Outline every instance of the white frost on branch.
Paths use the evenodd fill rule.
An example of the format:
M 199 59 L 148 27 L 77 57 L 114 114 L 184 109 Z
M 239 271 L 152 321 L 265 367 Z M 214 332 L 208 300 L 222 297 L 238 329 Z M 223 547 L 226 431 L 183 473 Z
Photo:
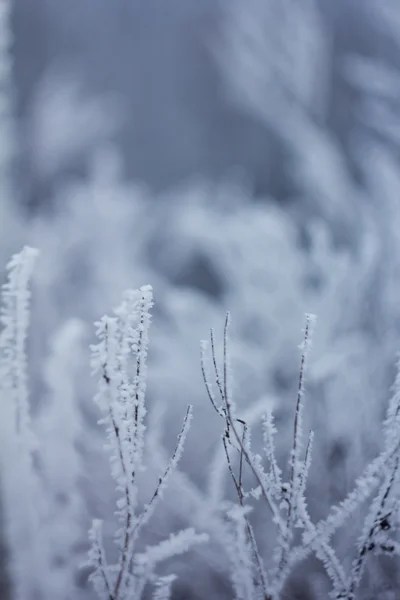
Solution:
M 400 478 L 399 470 L 400 458 L 400 376 L 398 372 L 384 427 L 385 446 L 381 454 L 367 466 L 364 472 L 357 480 L 353 489 L 340 504 L 331 508 L 328 517 L 314 524 L 308 512 L 306 496 L 306 485 L 310 468 L 314 434 L 310 432 L 305 450 L 303 446 L 303 405 L 304 387 L 315 317 L 307 314 L 301 351 L 301 359 L 291 454 L 289 460 L 289 482 L 282 482 L 282 473 L 276 461 L 274 439 L 275 429 L 270 410 L 263 418 L 264 453 L 269 471 L 265 470 L 262 458 L 251 450 L 247 423 L 230 412 L 230 404 L 224 395 L 225 379 L 221 377 L 215 356 L 213 332 L 211 336 L 211 360 L 214 370 L 214 377 L 223 402 L 220 408 L 216 406 L 207 359 L 207 343 L 201 342 L 201 366 L 208 397 L 217 413 L 226 420 L 223 442 L 228 469 L 236 490 L 238 501 L 235 523 L 237 550 L 233 555 L 228 546 L 226 551 L 232 562 L 232 584 L 238 599 L 264 596 L 266 600 L 280 600 L 284 586 L 296 565 L 313 553 L 322 563 L 332 586 L 330 596 L 335 599 L 354 600 L 361 583 L 367 557 L 371 554 L 399 555 L 400 546 L 391 533 L 398 528 L 400 507 L 398 497 Z M 250 499 L 265 501 L 272 514 L 272 520 L 277 527 L 276 547 L 273 558 L 274 564 L 270 572 L 266 571 L 257 547 L 257 540 L 247 515 Z M 360 537 L 356 546 L 356 554 L 350 573 L 346 572 L 332 545 L 332 536 L 346 521 L 377 490 L 376 496 L 371 501 Z M 257 484 L 248 491 L 244 491 L 243 472 L 245 468 L 250 470 Z M 225 324 L 224 341 L 228 337 Z M 227 355 L 224 343 L 224 363 Z M 223 373 L 228 373 L 224 364 Z
M 1 408 L 0 429 L 0 449 L 2 497 L 5 517 L 5 537 L 10 555 L 10 571 L 16 600 L 30 600 L 40 591 L 49 571 L 42 553 L 36 549 L 40 544 L 42 509 L 40 483 L 33 463 L 33 453 L 39 446 L 32 432 L 29 400 L 26 347 L 30 315 L 30 293 L 29 284 L 38 251 L 26 246 L 20 253 L 14 254 L 7 266 L 8 277 L 1 290 L 0 329 L 0 404 Z
M 178 465 L 192 418 L 192 407 L 188 407 L 175 449 L 166 468 L 160 477 L 150 501 L 140 510 L 138 499 L 137 476 L 144 468 L 144 441 L 146 428 L 144 421 L 146 414 L 145 398 L 147 377 L 147 358 L 149 339 L 148 335 L 151 318 L 150 311 L 153 305 L 153 295 L 151 286 L 145 286 L 137 290 L 126 291 L 122 304 L 114 311 L 115 317 L 106 316 L 96 323 L 96 332 L 99 343 L 91 347 L 93 373 L 99 375 L 98 388 L 95 400 L 104 415 L 100 422 L 106 425 L 112 473 L 119 496 L 116 514 L 120 526 L 116 533 L 116 542 L 119 554 L 117 564 L 108 566 L 102 544 L 100 523 L 96 520 L 91 530 L 92 547 L 89 554 L 89 563 L 94 569 L 91 577 L 96 589 L 108 600 L 127 600 L 133 596 L 140 598 L 143 594 L 146 583 L 156 581 L 154 570 L 159 562 L 189 549 L 193 544 L 206 541 L 207 536 L 195 534 L 191 529 L 182 531 L 141 554 L 137 552 L 137 543 L 142 527 L 148 523 L 160 499 L 171 475 Z

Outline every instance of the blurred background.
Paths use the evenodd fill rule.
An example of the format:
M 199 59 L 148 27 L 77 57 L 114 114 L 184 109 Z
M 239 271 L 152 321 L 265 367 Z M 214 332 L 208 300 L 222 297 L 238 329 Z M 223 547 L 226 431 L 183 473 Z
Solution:
M 32 320 L 29 351 L 32 416 L 42 449 L 40 471 L 49 508 L 48 527 L 57 532 L 47 551 L 51 585 L 42 583 L 30 600 L 93 598 L 86 572 L 78 567 L 87 548 L 86 533 L 92 516 L 106 519 L 112 532 L 114 489 L 108 470 L 90 375 L 88 344 L 94 341 L 94 320 L 117 305 L 124 289 L 151 283 L 156 300 L 150 340 L 148 395 L 150 428 L 148 466 L 141 488 L 146 501 L 162 464 L 172 449 L 188 401 L 194 404 L 195 418 L 181 466 L 144 542 L 158 540 L 182 525 L 213 532 L 211 548 L 199 549 L 171 565 L 180 578 L 172 598 L 231 598 L 229 571 L 211 510 L 224 498 L 235 498 L 221 451 L 221 425 L 208 403 L 200 372 L 199 343 L 213 326 L 222 335 L 226 309 L 232 314 L 231 345 L 236 398 L 241 415 L 254 425 L 255 445 L 260 417 L 266 406 L 274 408 L 278 431 L 277 450 L 282 469 L 286 467 L 291 435 L 305 311 L 316 313 L 318 320 L 307 384 L 307 425 L 315 430 L 316 452 L 310 476 L 309 503 L 312 517 L 319 520 L 350 488 L 356 476 L 381 447 L 380 428 L 395 371 L 396 354 L 400 346 L 400 109 L 400 4 L 395 0 L 87 0 L 2 0 L 0 43 L 0 264 L 25 243 L 41 249 L 33 281 Z M 326 598 L 328 586 L 320 566 L 311 561 L 288 584 L 287 598 Z M 267 558 L 273 546 L 267 508 L 256 505 L 254 518 L 261 528 L 260 547 Z M 8 570 L 10 555 L 5 541 L 0 562 L 2 600 L 15 600 Z M 336 541 L 343 560 L 351 562 L 357 518 Z M 398 584 L 395 568 L 378 561 L 371 569 L 378 579 L 383 573 L 394 590 Z M 22 542 L 39 551 L 43 542 L 28 538 Z M 364 598 L 377 598 L 370 584 Z

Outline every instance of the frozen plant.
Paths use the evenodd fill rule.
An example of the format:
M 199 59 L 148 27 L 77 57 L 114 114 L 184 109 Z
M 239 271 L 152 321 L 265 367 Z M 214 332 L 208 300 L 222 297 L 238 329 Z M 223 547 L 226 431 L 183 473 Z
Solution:
M 82 500 L 76 491 L 81 468 L 80 458 L 73 445 L 80 433 L 79 409 L 75 400 L 74 360 L 78 362 L 77 342 L 82 326 L 76 322 L 68 322 L 54 339 L 52 355 L 46 365 L 45 380 L 49 393 L 38 418 L 31 415 L 31 381 L 28 376 L 27 343 L 31 295 L 29 284 L 38 252 L 35 248 L 25 247 L 21 252 L 14 255 L 7 265 L 8 277 L 1 290 L 0 373 L 0 452 L 1 498 L 5 524 L 4 529 L 5 544 L 9 555 L 8 573 L 11 580 L 13 600 L 33 600 L 38 597 L 42 600 L 74 600 L 80 597 L 75 578 L 78 568 L 78 550 L 82 534 L 81 525 L 84 508 Z
M 108 565 L 102 541 L 102 521 L 94 520 L 90 532 L 91 548 L 89 554 L 89 563 L 94 569 L 90 577 L 99 596 L 105 600 L 124 600 L 141 598 L 147 582 L 155 583 L 154 598 L 168 598 L 173 579 L 166 577 L 157 578 L 155 570 L 159 563 L 188 550 L 191 546 L 207 540 L 206 534 L 196 534 L 192 528 L 182 530 L 157 544 L 141 552 L 137 551 L 139 535 L 152 516 L 172 473 L 177 467 L 192 418 L 192 406 L 188 407 L 173 455 L 158 482 L 150 501 L 139 511 L 137 479 L 139 472 L 144 470 L 145 402 L 148 342 L 148 333 L 151 319 L 150 310 L 153 305 L 152 287 L 145 286 L 137 290 L 130 290 L 125 293 L 123 302 L 114 312 L 114 317 L 105 316 L 96 324 L 99 343 L 92 346 L 92 365 L 94 374 L 99 375 L 98 392 L 95 399 L 103 414 L 102 423 L 106 424 L 112 473 L 119 496 L 116 513 L 120 526 L 115 535 L 115 541 L 118 548 L 118 562 L 114 565 Z
M 51 576 L 50 566 L 46 561 L 46 542 L 43 538 L 43 509 L 41 487 L 37 472 L 34 468 L 34 454 L 38 448 L 38 442 L 33 433 L 30 411 L 26 350 L 26 343 L 30 314 L 30 297 L 29 282 L 38 251 L 26 246 L 20 253 L 13 255 L 7 266 L 8 277 L 1 290 L 0 335 L 0 405 L 1 409 L 0 430 L 0 455 L 2 504 L 5 520 L 4 534 L 9 555 L 9 568 L 15 600 L 31 600 L 42 590 L 43 583 Z M 34 551 L 36 546 L 44 548 L 43 552 Z
M 74 575 L 76 564 L 76 546 L 80 539 L 81 502 L 75 496 L 79 467 L 73 447 L 79 425 L 74 400 L 74 386 L 72 352 L 77 361 L 76 343 L 82 330 L 80 322 L 70 322 L 56 338 L 53 355 L 47 366 L 46 379 L 51 396 L 42 411 L 40 418 L 31 419 L 26 343 L 30 316 L 30 280 L 38 250 L 26 246 L 21 252 L 14 255 L 7 265 L 8 277 L 1 290 L 0 333 L 0 443 L 1 489 L 13 600 L 56 599 L 69 600 L 80 597 Z M 205 534 L 197 535 L 192 528 L 182 530 L 153 547 L 136 547 L 140 532 L 150 519 L 180 458 L 192 417 L 192 406 L 188 407 L 173 455 L 159 479 L 150 501 L 139 512 L 138 501 L 137 476 L 143 468 L 145 419 L 146 364 L 152 295 L 150 286 L 136 291 L 126 291 L 123 302 L 112 317 L 105 317 L 97 324 L 99 343 L 92 347 L 94 371 L 100 374 L 96 400 L 102 410 L 107 429 L 111 454 L 112 473 L 120 494 L 117 513 L 121 526 L 115 535 L 120 557 L 116 565 L 108 565 L 102 545 L 101 521 L 95 520 L 90 532 L 91 545 L 89 561 L 94 570 L 91 577 L 100 596 L 112 600 L 139 599 L 147 582 L 154 582 L 154 598 L 168 598 L 174 575 L 156 577 L 155 570 L 159 563 L 207 539 Z M 67 442 L 63 453 L 54 444 L 54 436 Z M 54 497 L 61 497 L 58 507 Z
M 308 511 L 306 496 L 307 478 L 311 463 L 313 432 L 309 433 L 305 449 L 303 443 L 304 384 L 315 316 L 307 314 L 301 353 L 301 361 L 293 431 L 292 449 L 289 457 L 288 482 L 283 479 L 284 473 L 279 466 L 275 454 L 274 435 L 276 431 L 271 412 L 263 417 L 263 448 L 266 461 L 252 450 L 251 433 L 246 421 L 238 417 L 233 397 L 228 347 L 228 330 L 230 319 L 228 312 L 224 326 L 222 370 L 218 365 L 213 329 L 210 336 L 211 352 L 208 356 L 208 341 L 201 344 L 201 363 L 203 378 L 208 396 L 213 408 L 225 423 L 222 439 L 229 473 L 236 489 L 239 506 L 231 508 L 228 515 L 233 524 L 232 548 L 227 548 L 232 564 L 232 582 L 237 600 L 278 600 L 283 597 L 284 587 L 295 566 L 312 553 L 321 561 L 332 584 L 331 598 L 337 599 L 354 600 L 360 587 L 367 559 L 371 556 L 381 554 L 396 556 L 400 554 L 400 543 L 395 539 L 399 521 L 400 401 L 400 360 L 398 364 L 398 373 L 384 426 L 384 447 L 380 455 L 368 465 L 356 482 L 353 489 L 342 502 L 330 509 L 329 516 L 314 525 Z M 362 504 L 373 496 L 367 509 L 362 532 L 356 545 L 356 554 L 349 573 L 331 545 L 331 538 L 351 514 L 361 509 Z M 252 508 L 248 501 L 252 498 L 264 500 L 269 508 L 277 531 L 276 548 L 268 569 L 259 551 L 255 531 L 248 516 Z M 244 488 L 244 470 L 247 464 L 255 481 L 255 486 L 247 492 Z M 209 361 L 212 366 L 217 391 L 221 404 L 217 400 L 211 381 L 209 370 Z M 236 467 L 234 455 L 238 463 Z

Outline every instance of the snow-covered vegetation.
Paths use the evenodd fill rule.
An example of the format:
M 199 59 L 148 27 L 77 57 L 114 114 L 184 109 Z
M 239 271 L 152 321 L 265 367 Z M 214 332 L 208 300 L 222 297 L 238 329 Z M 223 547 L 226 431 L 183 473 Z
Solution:
M 211 328 L 209 355 L 207 342 L 201 342 L 201 371 L 211 406 L 224 423 L 222 438 L 227 470 L 233 482 L 238 503 L 221 499 L 217 504 L 206 497 L 203 509 L 210 524 L 216 521 L 222 533 L 218 541 L 229 562 L 234 597 L 240 600 L 278 600 L 284 597 L 285 584 L 298 563 L 314 554 L 322 564 L 332 585 L 331 598 L 355 600 L 368 562 L 380 555 L 396 557 L 400 554 L 399 470 L 400 454 L 400 376 L 398 372 L 383 428 L 383 446 L 381 454 L 369 464 L 355 482 L 353 489 L 318 522 L 314 522 L 308 508 L 307 484 L 312 458 L 314 432 L 310 431 L 304 446 L 305 383 L 316 316 L 307 313 L 301 350 L 298 387 L 294 411 L 293 439 L 287 469 L 279 465 L 275 449 L 275 426 L 272 411 L 266 404 L 262 418 L 264 460 L 252 447 L 251 428 L 238 412 L 232 389 L 234 371 L 230 362 L 228 332 L 230 317 L 228 312 L 224 326 L 222 364 L 217 357 L 215 334 Z M 43 439 L 31 417 L 26 351 L 31 301 L 29 283 L 37 251 L 26 246 L 20 253 L 13 256 L 7 267 L 8 279 L 2 288 L 0 351 L 0 398 L 2 405 L 1 439 L 3 506 L 14 596 L 22 600 L 52 597 L 76 598 L 76 554 L 80 531 L 75 526 L 79 517 L 74 488 L 77 477 L 72 470 L 73 438 L 66 472 L 62 460 L 51 470 L 51 458 L 61 440 Z M 104 546 L 102 521 L 94 518 L 89 533 L 89 577 L 99 598 L 106 600 L 124 600 L 142 597 L 148 584 L 154 584 L 154 598 L 169 598 L 176 574 L 156 575 L 155 570 L 159 563 L 213 540 L 209 533 L 186 528 L 153 545 L 140 547 L 140 532 L 149 523 L 180 460 L 193 415 L 189 404 L 171 459 L 158 479 L 153 493 L 143 507 L 139 506 L 138 480 L 145 467 L 147 357 L 149 340 L 150 310 L 153 305 L 152 287 L 146 286 L 126 292 L 113 317 L 105 316 L 96 323 L 97 344 L 91 345 L 93 374 L 98 375 L 98 390 L 94 399 L 104 417 L 98 423 L 105 426 L 112 474 L 118 495 L 115 515 L 119 524 L 115 537 L 118 552 L 116 564 L 109 564 Z M 260 523 L 255 527 L 250 516 L 254 501 L 263 501 L 277 530 L 274 551 L 264 557 L 259 549 Z M 332 543 L 333 536 L 354 513 L 363 514 L 362 527 L 355 544 L 354 556 L 338 557 Z M 55 357 L 49 365 L 49 382 L 55 381 L 53 402 L 71 402 L 68 391 L 70 373 L 61 373 Z M 50 403 L 44 417 L 54 416 L 51 425 L 57 427 L 57 412 Z M 57 376 L 64 376 L 63 384 L 68 390 L 58 389 Z M 216 390 L 210 375 L 210 364 L 214 375 Z M 71 404 L 58 409 L 71 411 Z
M 119 600 L 152 596 L 156 598 L 317 600 L 322 597 L 393 600 L 400 586 L 398 551 L 398 378 L 387 410 L 387 392 L 396 376 L 396 354 L 400 346 L 399 152 L 398 101 L 400 82 L 399 9 L 397 0 L 357 2 L 314 0 L 169 0 L 161 11 L 150 1 L 80 2 L 59 3 L 0 1 L 0 269 L 5 264 L 0 331 L 0 598 L 6 600 Z M 318 314 L 316 328 L 307 316 L 304 342 L 298 355 L 299 331 L 305 314 Z M 48 29 L 31 47 L 29 35 L 42 18 Z M 34 54 L 49 51 L 51 61 L 36 71 Z M 211 344 L 198 345 L 212 327 Z M 229 309 L 232 320 L 224 327 L 223 317 Z M 70 47 L 72 59 L 60 58 Z

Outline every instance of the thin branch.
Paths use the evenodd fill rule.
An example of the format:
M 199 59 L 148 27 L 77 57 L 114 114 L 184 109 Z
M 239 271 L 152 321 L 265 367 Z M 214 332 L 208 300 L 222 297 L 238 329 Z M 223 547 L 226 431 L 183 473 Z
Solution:
M 157 499 L 160 498 L 162 489 L 164 488 L 169 477 L 176 465 L 182 453 L 183 447 L 190 425 L 193 407 L 188 405 L 182 426 L 177 438 L 177 442 L 171 458 L 163 474 L 159 479 L 155 490 L 150 500 L 137 520 L 132 532 L 133 537 L 136 539 L 138 533 L 142 526 L 147 522 L 154 510 Z
M 201 344 L 201 365 L 202 375 L 206 390 L 210 401 L 212 406 L 219 416 L 225 418 L 224 414 L 221 409 L 217 407 L 214 394 L 212 388 L 211 384 L 209 381 L 208 375 L 205 362 L 205 353 L 207 346 L 207 341 L 203 341 Z
M 217 364 L 215 347 L 214 336 L 214 332 L 212 328 L 210 331 L 211 348 L 212 358 L 215 374 L 216 383 L 220 393 L 222 401 L 224 404 L 226 402 L 226 398 L 224 394 L 224 392 L 221 381 L 221 377 L 219 371 L 218 365 Z
M 358 556 L 352 568 L 351 577 L 348 593 L 348 599 L 352 600 L 361 580 L 362 574 L 369 551 L 370 552 L 375 549 L 376 544 L 374 539 L 378 531 L 386 531 L 390 529 L 390 519 L 392 512 L 385 514 L 385 507 L 389 496 L 395 481 L 399 466 L 399 457 L 396 456 L 392 470 L 390 474 L 389 479 L 379 502 L 378 510 L 364 541 L 359 549 Z
M 253 529 L 246 514 L 244 516 L 247 531 L 256 565 L 259 578 L 264 594 L 264 600 L 270 600 L 270 596 L 268 592 L 268 585 L 267 575 L 264 569 L 262 561 Z M 240 506 L 244 509 L 244 497 L 242 485 L 242 471 L 243 463 L 242 458 L 243 454 L 242 451 L 240 457 L 239 478 L 237 479 L 234 472 L 231 461 L 227 445 L 226 437 L 223 435 L 223 443 L 227 460 L 228 469 L 234 484 L 237 494 Z M 245 429 L 244 429 L 242 437 L 242 443 L 244 443 Z

